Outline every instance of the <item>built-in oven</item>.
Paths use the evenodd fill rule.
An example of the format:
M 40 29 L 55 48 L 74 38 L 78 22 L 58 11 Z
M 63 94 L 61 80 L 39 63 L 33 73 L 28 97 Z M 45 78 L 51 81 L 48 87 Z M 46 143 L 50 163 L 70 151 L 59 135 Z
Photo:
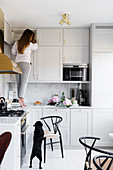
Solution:
M 89 80 L 89 76 L 87 75 L 89 75 L 89 71 L 88 64 L 83 64 L 79 65 L 75 64 L 76 65 L 63 65 L 63 81 L 88 81 Z
M 26 154 L 26 131 L 28 127 L 26 124 L 26 116 L 24 116 L 23 118 L 22 116 L 21 123 L 21 154 L 20 165 L 22 166 L 24 162 Z

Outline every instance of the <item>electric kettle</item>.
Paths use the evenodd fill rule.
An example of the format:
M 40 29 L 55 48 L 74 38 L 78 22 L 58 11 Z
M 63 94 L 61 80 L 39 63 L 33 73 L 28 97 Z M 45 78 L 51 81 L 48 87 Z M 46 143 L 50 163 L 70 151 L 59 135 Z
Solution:
M 5 98 L 4 97 L 0 97 L 0 111 L 8 110 L 7 109 L 7 102 L 5 102 Z

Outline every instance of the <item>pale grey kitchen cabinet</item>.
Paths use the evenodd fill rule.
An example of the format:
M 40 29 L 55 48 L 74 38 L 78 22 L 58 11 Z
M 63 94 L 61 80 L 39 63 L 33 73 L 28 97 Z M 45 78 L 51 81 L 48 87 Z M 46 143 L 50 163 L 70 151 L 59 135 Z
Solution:
M 33 51 L 32 62 L 33 63 L 31 67 L 32 67 L 29 79 L 29 82 L 35 81 L 33 82 L 56 81 L 61 81 L 62 79 L 62 47 L 61 49 L 62 41 L 62 29 L 55 29 L 47 28 L 49 29 L 40 28 L 42 29 L 37 29 L 36 36 L 37 43 L 39 44 L 38 50 L 34 52 Z
M 8 21 L 5 19 L 4 22 L 4 41 L 10 45 L 12 44 L 12 28 Z
M 62 45 L 62 29 L 52 28 L 39 28 L 41 29 L 37 29 L 37 34 L 36 38 L 39 45 L 51 45 L 49 46 L 58 45 Z
M 93 109 L 93 136 L 95 136 L 100 137 L 100 141 L 97 144 L 98 146 L 111 147 L 113 146 L 113 140 L 109 135 L 109 133 L 113 133 L 113 109 Z
M 36 51 L 32 51 L 31 54 L 31 61 L 30 65 L 31 69 L 30 67 L 30 72 L 28 81 L 31 82 L 36 82 L 38 77 L 37 78 L 36 68 L 36 64 L 38 57 L 36 54 L 37 54 L 37 49 Z M 38 67 L 38 66 L 37 65 L 37 67 Z
M 5 17 L 4 22 L 4 43 L 5 41 L 4 46 L 4 54 L 8 56 L 10 59 L 11 56 L 10 51 L 11 51 L 12 37 L 12 28 L 8 21 L 7 21 Z M 5 82 L 10 82 L 11 81 L 10 78 L 10 74 L 6 74 L 4 75 L 5 79 Z
M 26 133 L 26 143 L 27 147 L 26 145 L 27 152 L 29 152 L 33 144 L 33 140 L 34 130 L 33 124 L 34 125 L 36 121 L 40 121 L 40 119 L 42 116 L 42 109 L 31 108 L 27 113 L 27 120 L 26 124 L 28 125 L 28 129 Z
M 64 33 L 63 48 L 63 62 L 66 63 L 75 63 L 79 64 L 84 63 L 89 63 L 89 28 L 74 28 L 72 29 L 64 29 Z
M 63 120 L 60 125 L 60 128 L 63 140 L 63 143 L 65 147 L 69 147 L 70 145 L 70 109 L 51 109 L 47 108 L 49 109 L 43 109 L 43 117 L 46 116 L 60 116 L 64 119 Z
M 112 77 L 113 69 L 112 65 L 113 61 L 113 24 L 92 24 L 91 29 L 91 46 L 92 74 L 92 97 L 93 117 L 93 135 L 96 136 L 100 137 L 100 142 L 96 144 L 100 146 L 104 146 L 108 147 L 109 146 L 113 146 L 113 140 L 109 137 L 109 133 L 113 131 L 113 101 L 112 103 L 113 97 L 113 90 L 112 92 L 113 84 L 113 75 Z
M 102 108 L 100 109 L 106 108 L 104 109 L 109 108 L 107 109 L 113 108 L 113 102 L 112 104 L 113 94 L 112 90 L 113 84 L 113 75 L 112 77 L 113 69 L 112 65 L 113 61 L 113 24 L 92 24 L 91 29 L 91 45 L 92 45 L 91 49 L 92 71 L 92 104 L 93 108 Z
M 38 57 L 39 57 L 37 61 L 37 67 L 36 65 L 37 71 L 37 80 L 42 81 L 61 81 L 62 75 L 62 51 L 61 47 L 53 46 L 55 47 L 49 47 L 51 46 L 47 47 L 48 46 L 44 47 L 40 46 L 38 50 Z
M 17 122 L 13 123 L 15 121 L 11 120 L 13 121 L 9 120 L 11 121 L 7 120 L 11 118 L 4 118 L 2 117 L 4 120 L 5 121 L 1 120 L 0 127 L 0 134 L 7 132 L 11 132 L 12 136 L 11 141 L 5 155 L 4 156 L 1 167 L 2 167 L 2 170 L 9 170 L 7 169 L 14 170 L 20 170 L 21 153 L 21 124 L 20 120 L 17 120 Z
M 79 147 L 82 145 L 79 142 L 79 138 L 83 136 L 93 135 L 92 134 L 92 109 L 71 109 L 71 147 Z
M 89 28 L 73 28 L 71 29 L 67 28 L 69 29 L 64 29 L 64 43 L 63 41 L 64 45 L 68 45 L 81 46 L 89 46 Z
M 78 46 L 64 46 L 63 50 L 64 48 L 63 54 L 64 58 L 63 59 L 63 63 L 77 63 L 75 64 L 89 63 L 89 48 L 87 45 L 86 47 L 84 46 L 85 47 L 81 46 L 76 47 Z
M 11 48 L 10 44 L 9 44 L 5 42 L 4 45 L 4 54 L 10 58 L 11 56 Z M 3 75 L 5 78 L 5 82 L 10 82 L 10 74 L 5 74 Z
M 113 65 L 112 67 L 113 59 L 113 53 L 93 53 L 92 58 L 92 104 L 93 108 L 113 108 L 113 101 L 112 103 L 113 97 L 113 89 L 112 91 L 113 85 Z
M 93 52 L 113 52 L 113 24 L 92 24 L 92 32 L 94 37 L 93 40 Z

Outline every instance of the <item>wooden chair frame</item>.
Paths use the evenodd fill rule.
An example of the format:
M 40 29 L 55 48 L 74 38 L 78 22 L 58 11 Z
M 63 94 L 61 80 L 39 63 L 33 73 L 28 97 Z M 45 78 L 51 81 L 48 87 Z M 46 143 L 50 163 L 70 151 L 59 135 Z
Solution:
M 94 164 L 97 169 L 98 170 L 110 170 L 112 166 L 112 170 L 113 168 L 113 156 L 109 155 L 98 155 L 99 156 L 95 156 L 93 159 L 93 162 Z
M 44 164 L 46 161 L 46 145 L 50 145 L 49 144 L 51 145 L 52 152 L 53 150 L 53 144 L 55 144 L 60 143 L 61 151 L 62 158 L 64 158 L 63 148 L 62 137 L 59 127 L 60 123 L 62 122 L 63 118 L 59 116 L 45 116 L 47 117 L 42 117 L 41 120 L 44 121 L 45 124 L 48 130 L 47 136 L 45 134 L 44 141 Z M 48 134 L 51 134 L 49 132 L 51 132 L 51 127 L 48 125 L 47 120 L 50 119 L 53 130 L 53 134 L 57 134 L 58 132 L 59 141 L 53 142 L 52 140 L 52 136 L 50 135 L 49 139 L 50 137 L 50 142 L 51 143 L 46 143 L 46 137 L 47 139 Z
M 79 138 L 79 142 L 84 146 L 86 153 L 86 157 L 85 161 L 84 170 L 92 169 L 91 166 L 91 155 L 92 151 L 94 151 L 105 154 L 109 155 L 113 155 L 113 153 L 111 152 L 110 152 L 96 148 L 94 146 L 97 140 L 99 140 L 101 139 L 97 137 L 85 136 L 86 137 L 81 137 Z M 92 141 L 92 144 L 90 145 L 87 144 L 88 139 L 89 140 Z

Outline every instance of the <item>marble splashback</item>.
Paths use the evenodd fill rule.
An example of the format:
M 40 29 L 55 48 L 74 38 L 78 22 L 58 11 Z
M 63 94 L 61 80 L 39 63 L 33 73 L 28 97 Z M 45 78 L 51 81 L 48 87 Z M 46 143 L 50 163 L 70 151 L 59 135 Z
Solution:
M 9 91 L 8 85 L 5 81 L 5 75 L 0 74 L 0 96 L 2 96 L 6 98 L 8 97 L 8 89 Z
M 70 88 L 73 87 L 77 88 L 77 84 L 73 84 L 63 83 L 65 84 L 59 83 L 33 83 L 35 84 L 31 83 L 28 83 L 26 92 L 25 97 L 25 102 L 28 103 L 33 103 L 37 100 L 41 101 L 42 104 L 47 104 L 48 101 L 53 95 L 58 94 L 59 98 L 62 94 L 62 92 L 64 92 L 66 97 L 70 97 Z M 16 83 L 11 83 L 9 87 L 10 90 L 16 91 Z

